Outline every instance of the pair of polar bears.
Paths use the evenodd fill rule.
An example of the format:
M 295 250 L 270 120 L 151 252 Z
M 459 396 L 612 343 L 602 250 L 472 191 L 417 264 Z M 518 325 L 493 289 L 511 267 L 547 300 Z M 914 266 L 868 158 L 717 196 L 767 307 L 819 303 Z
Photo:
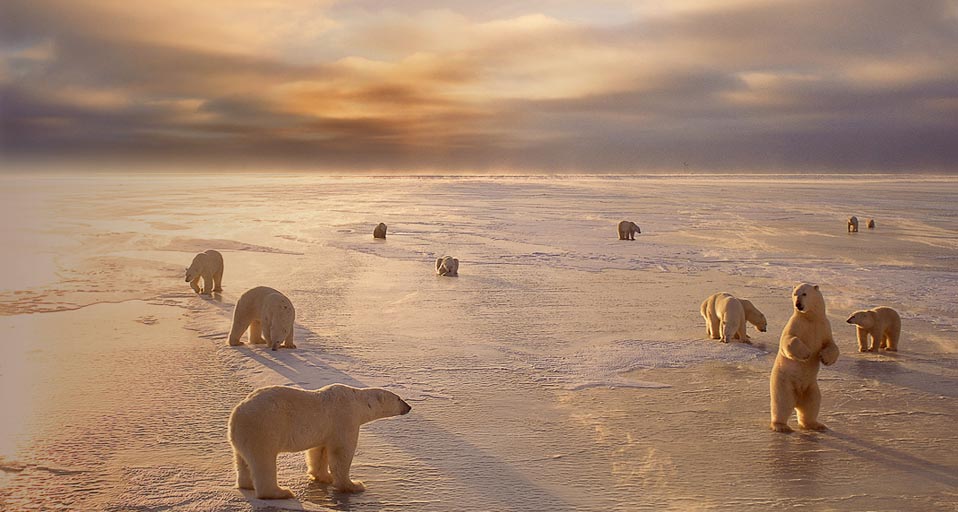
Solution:
M 848 217 L 847 224 L 848 232 L 859 232 L 859 220 L 856 216 Z M 874 219 L 867 219 L 866 224 L 867 228 L 871 229 L 875 229 L 875 223 Z
M 458 276 L 459 260 L 450 256 L 444 256 L 436 259 L 436 274 L 442 276 Z M 373 237 L 377 239 L 386 239 L 387 227 L 384 223 L 380 223 L 374 228 Z
M 232 346 L 241 345 L 240 338 L 248 329 L 250 344 L 269 344 L 272 350 L 276 350 L 281 341 L 284 348 L 297 348 L 293 342 L 295 310 L 290 300 L 280 292 L 272 288 L 260 286 L 251 289 L 241 295 L 234 308 L 232 324 L 228 337 L 228 343 Z M 185 278 L 196 293 L 209 294 L 222 291 L 222 281 L 224 261 L 220 252 L 211 249 L 195 255 L 191 265 L 186 270 Z M 203 289 L 198 288 L 198 280 L 203 278 Z
M 819 364 L 831 365 L 837 361 L 839 355 L 826 314 L 824 299 L 817 285 L 802 283 L 795 287 L 792 293 L 794 312 L 784 327 L 779 343 L 779 348 L 770 376 L 771 416 L 770 429 L 780 432 L 791 432 L 787 422 L 793 410 L 797 412 L 799 425 L 804 429 L 823 430 L 827 427 L 818 421 L 821 395 L 817 380 Z M 900 317 L 893 309 L 885 307 L 879 307 L 872 310 L 855 312 L 845 322 L 857 325 L 859 351 L 865 351 L 866 336 L 870 335 L 872 339 L 870 350 L 875 351 L 882 345 L 889 350 L 896 351 L 900 330 Z

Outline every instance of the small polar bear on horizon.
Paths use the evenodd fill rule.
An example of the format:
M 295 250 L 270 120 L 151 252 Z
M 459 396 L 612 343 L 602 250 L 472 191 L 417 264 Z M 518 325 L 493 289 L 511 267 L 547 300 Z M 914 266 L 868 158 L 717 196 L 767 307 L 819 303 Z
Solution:
M 720 292 L 710 296 L 700 305 L 700 313 L 706 323 L 707 336 L 711 339 L 717 339 L 725 343 L 735 339 L 745 343 L 751 342 L 746 332 L 746 322 L 751 323 L 761 332 L 766 332 L 767 326 L 767 321 L 763 313 L 756 308 L 750 300 L 737 298 L 727 292 Z
M 867 228 L 869 229 L 873 229 L 876 227 L 874 219 L 868 219 L 866 223 Z
M 869 310 L 856 311 L 845 321 L 856 326 L 856 333 L 860 352 L 870 351 L 875 353 L 880 349 L 891 351 L 897 351 L 901 330 L 901 322 L 900 315 L 892 308 L 882 306 Z M 869 335 L 872 343 L 868 346 Z
M 634 238 L 635 234 L 641 234 L 640 228 L 634 222 L 630 221 L 623 221 L 618 224 L 617 228 L 619 240 L 635 240 Z
M 250 289 L 243 293 L 238 300 L 234 308 L 232 324 L 228 337 L 228 345 L 233 346 L 243 345 L 239 338 L 249 329 L 249 340 L 251 344 L 269 344 L 271 350 L 277 350 L 278 345 L 284 348 L 297 348 L 293 341 L 295 314 L 295 310 L 290 300 L 280 292 L 272 288 L 261 286 Z
M 357 446 L 360 426 L 377 419 L 408 414 L 412 407 L 393 392 L 378 388 L 357 388 L 340 384 L 331 384 L 313 392 L 284 386 L 272 386 L 260 388 L 252 392 L 232 410 L 228 423 L 228 438 L 233 448 L 236 474 L 236 486 L 241 489 L 253 489 L 257 499 L 290 499 L 295 495 L 288 488 L 278 487 L 276 459 L 278 454 L 305 451 L 309 478 L 320 483 L 331 483 L 335 489 L 344 492 L 361 492 L 366 488 L 362 482 L 350 480 L 350 469 Z
M 383 223 L 379 223 L 374 229 L 373 233 L 373 237 L 377 239 L 386 239 L 387 226 Z
M 820 364 L 831 365 L 837 361 L 840 353 L 834 341 L 829 321 L 826 314 L 825 302 L 817 284 L 800 283 L 792 292 L 794 311 L 784 328 L 780 337 L 779 348 L 770 376 L 771 417 L 770 428 L 777 432 L 792 432 L 787 422 L 793 411 L 797 411 L 798 423 L 803 429 L 826 430 L 826 426 L 818 421 L 821 399 L 821 395 L 817 380 Z
M 859 232 L 859 219 L 855 216 L 850 216 L 847 221 L 847 228 L 849 233 L 854 232 Z
M 224 263 L 222 255 L 218 251 L 210 249 L 195 255 L 190 266 L 185 271 L 185 281 L 189 283 L 194 292 L 203 295 L 209 295 L 213 292 L 218 292 L 222 291 L 221 284 L 224 267 Z M 203 286 L 202 291 L 198 285 L 199 278 L 203 278 Z
M 445 256 L 436 259 L 436 273 L 440 276 L 458 276 L 459 260 L 450 256 Z

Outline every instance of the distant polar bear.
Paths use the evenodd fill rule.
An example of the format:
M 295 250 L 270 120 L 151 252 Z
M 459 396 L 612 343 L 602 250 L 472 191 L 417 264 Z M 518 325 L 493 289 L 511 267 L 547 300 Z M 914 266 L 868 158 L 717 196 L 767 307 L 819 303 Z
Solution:
M 190 266 L 186 269 L 185 276 L 185 281 L 190 283 L 191 288 L 197 293 L 207 295 L 213 292 L 218 292 L 222 291 L 221 284 L 224 267 L 223 256 L 217 251 L 211 249 L 195 255 Z M 202 292 L 197 283 L 201 277 L 203 280 L 203 285 Z
M 751 323 L 761 332 L 766 332 L 767 321 L 764 315 L 749 301 L 745 299 L 738 299 L 726 292 L 710 295 L 700 306 L 700 313 L 706 323 L 706 334 L 711 339 L 719 339 L 726 343 L 731 339 L 737 339 L 749 344 L 750 339 L 747 335 L 745 322 Z M 730 336 L 722 336 L 728 327 Z M 722 317 L 727 317 L 724 322 Z
M 436 259 L 436 271 L 439 276 L 458 276 L 459 260 L 450 256 L 445 256 Z
M 407 414 L 412 407 L 393 392 L 377 388 L 360 389 L 340 384 L 333 384 L 314 391 L 309 391 L 283 386 L 262 387 L 254 391 L 234 408 L 228 421 L 228 438 L 233 448 L 238 489 L 255 489 L 255 496 L 260 499 L 285 499 L 293 497 L 293 492 L 277 485 L 276 460 L 278 453 L 306 451 L 309 479 L 324 483 L 332 483 L 334 488 L 344 492 L 359 492 L 365 489 L 363 482 L 350 480 L 350 468 L 357 445 L 360 426 L 373 420 Z
M 621 221 L 618 225 L 617 229 L 618 229 L 619 240 L 634 240 L 634 234 L 641 234 L 640 228 L 632 221 Z
M 373 234 L 374 238 L 379 239 L 386 239 L 387 226 L 383 223 L 379 223 L 374 229 Z
M 792 294 L 794 310 L 781 335 L 779 348 L 770 377 L 771 413 L 770 429 L 779 432 L 792 432 L 787 423 L 793 409 L 797 411 L 799 424 L 802 428 L 814 430 L 825 430 L 826 426 L 818 421 L 821 395 L 817 380 L 820 362 L 828 366 L 836 362 L 840 352 L 834 341 L 826 312 L 824 299 L 817 285 L 802 283 L 795 287 Z
M 286 296 L 274 289 L 267 287 L 261 286 L 253 288 L 242 294 L 238 300 L 234 309 L 232 325 L 229 333 L 228 340 L 230 346 L 237 346 L 242 344 L 240 338 L 248 328 L 250 332 L 249 339 L 252 344 L 268 343 L 272 350 L 276 350 L 281 341 L 283 348 L 296 348 L 293 341 L 295 310 L 291 302 Z
M 899 314 L 892 308 L 881 306 L 870 310 L 856 311 L 847 319 L 847 323 L 856 325 L 858 343 L 860 352 L 869 351 L 878 351 L 880 347 L 890 351 L 897 351 L 901 330 L 901 320 Z M 871 346 L 867 345 L 867 337 L 871 336 Z
M 857 216 L 853 216 L 848 219 L 847 224 L 848 232 L 859 232 L 859 222 Z
M 867 228 L 869 229 L 873 229 L 876 227 L 874 219 L 868 219 L 866 223 Z

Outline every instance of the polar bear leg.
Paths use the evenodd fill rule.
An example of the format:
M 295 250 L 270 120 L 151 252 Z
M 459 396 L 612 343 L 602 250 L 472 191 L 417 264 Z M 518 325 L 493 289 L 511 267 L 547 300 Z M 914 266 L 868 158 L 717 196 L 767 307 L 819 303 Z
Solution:
M 333 486 L 337 489 L 343 492 L 360 492 L 366 489 L 364 485 L 361 481 L 354 481 L 349 479 L 349 473 L 357 442 L 358 442 L 358 427 L 355 434 L 341 444 L 341 445 L 329 447 L 328 456 L 329 468 L 333 481 Z
M 900 331 L 893 330 L 885 334 L 884 348 L 889 351 L 897 351 L 897 347 L 900 335 Z
M 281 346 L 284 348 L 288 348 L 292 349 L 297 348 L 293 341 L 293 329 L 290 329 L 290 331 L 286 338 Z
M 253 481 L 250 473 L 249 466 L 239 453 L 234 448 L 235 466 L 237 477 L 236 487 L 242 489 L 254 489 Z
M 881 332 L 874 333 L 870 333 L 871 343 L 869 347 L 869 351 L 874 352 L 878 352 L 882 343 L 883 336 Z
M 206 295 L 211 295 L 213 286 L 212 279 L 212 273 L 205 273 L 201 275 L 203 280 L 203 286 L 201 294 Z
M 804 429 L 815 430 L 826 430 L 827 426 L 817 421 L 821 400 L 821 394 L 817 382 L 813 382 L 797 401 L 796 407 L 799 425 Z
M 223 273 L 222 269 L 221 270 L 213 274 L 213 285 L 214 283 L 213 292 L 221 292 L 222 290 L 221 284 Z
M 307 450 L 306 455 L 306 459 L 308 470 L 308 474 L 311 480 L 323 483 L 331 483 L 333 480 L 328 468 L 328 463 L 327 450 L 325 446 L 321 446 Z
M 247 462 L 251 471 L 251 475 L 255 489 L 255 494 L 258 499 L 286 499 L 293 498 L 294 494 L 288 489 L 279 487 L 277 483 L 276 474 L 276 453 L 270 453 L 264 450 L 260 450 L 248 453 Z
M 777 379 L 773 376 L 771 383 L 771 420 L 770 427 L 773 431 L 787 433 L 793 431 L 788 425 L 788 420 L 794 410 L 796 401 L 796 393 L 793 386 L 787 382 Z
M 250 322 L 241 318 L 234 313 L 233 323 L 228 336 L 228 342 L 230 346 L 238 346 L 243 344 L 240 340 L 242 336 L 250 326 Z
M 191 281 L 190 284 L 191 287 L 195 293 L 200 293 L 200 288 L 197 284 L 200 278 L 199 275 L 198 277 Z
M 856 333 L 858 342 L 859 352 L 865 352 L 868 346 L 867 339 L 868 335 L 867 331 L 860 326 L 856 326 Z
M 262 344 L 266 343 L 262 336 L 262 325 L 260 320 L 253 320 L 250 324 L 249 331 L 250 329 L 250 335 L 249 339 L 251 344 Z

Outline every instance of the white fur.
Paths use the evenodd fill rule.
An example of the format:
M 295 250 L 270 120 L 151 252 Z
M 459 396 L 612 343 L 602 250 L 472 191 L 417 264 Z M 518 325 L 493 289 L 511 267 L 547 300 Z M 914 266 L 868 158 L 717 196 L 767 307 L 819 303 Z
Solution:
M 634 222 L 630 221 L 622 221 L 618 224 L 617 228 L 619 240 L 634 240 L 634 235 L 638 233 L 639 234 L 641 233 L 640 229 Z
M 223 274 L 224 264 L 222 255 L 217 251 L 212 249 L 196 255 L 192 261 L 191 265 L 186 269 L 185 280 L 190 283 L 191 288 L 197 293 L 208 295 L 214 292 L 222 291 L 221 284 Z M 203 280 L 203 286 L 202 290 L 198 287 L 198 282 L 201 277 Z
M 848 232 L 858 232 L 859 228 L 859 222 L 857 216 L 851 216 L 847 222 Z
M 358 492 L 365 489 L 364 483 L 349 479 L 350 468 L 357 445 L 360 425 L 374 420 L 408 413 L 412 408 L 398 396 L 387 390 L 376 388 L 361 389 L 339 384 L 332 384 L 313 392 L 284 386 L 274 386 L 257 389 L 233 409 L 229 419 L 228 439 L 233 447 L 238 488 L 255 490 L 256 497 L 262 499 L 278 499 L 293 498 L 293 493 L 288 489 L 277 486 L 276 459 L 278 453 L 305 451 L 309 478 L 318 482 L 332 483 L 334 488 L 344 492 Z
M 707 336 L 711 339 L 721 339 L 724 343 L 731 339 L 736 339 L 748 343 L 750 339 L 747 335 L 745 322 L 751 323 L 762 332 L 766 332 L 767 322 L 764 315 L 749 301 L 745 299 L 737 299 L 727 292 L 720 292 L 710 296 L 700 305 L 700 313 L 705 321 Z M 732 336 L 723 338 L 724 329 L 721 315 L 728 313 L 729 306 L 733 309 L 731 321 L 726 323 L 737 325 L 731 332 Z M 718 303 L 721 297 L 724 310 L 719 312 Z M 728 298 L 735 299 L 739 304 L 729 303 Z M 741 316 L 739 316 L 739 306 L 741 306 Z M 736 319 L 741 317 L 742 321 Z
M 890 351 L 897 351 L 901 330 L 901 320 L 899 314 L 892 308 L 882 306 L 870 310 L 856 311 L 847 319 L 847 323 L 856 325 L 856 332 L 860 352 L 869 351 L 877 351 L 881 348 Z M 868 347 L 867 340 L 870 335 L 872 343 Z
M 827 427 L 818 421 L 821 398 L 817 377 L 820 363 L 831 365 L 837 361 L 839 354 L 838 347 L 834 342 L 826 311 L 824 299 L 817 285 L 802 283 L 793 290 L 792 297 L 795 308 L 781 335 L 779 350 L 774 363 L 770 379 L 771 409 L 771 429 L 780 432 L 791 432 L 787 422 L 793 410 L 797 410 L 799 426 L 806 429 L 823 430 Z
M 445 256 L 436 259 L 436 271 L 439 276 L 458 276 L 459 260 L 450 256 Z
M 272 288 L 260 286 L 250 289 L 239 298 L 234 309 L 232 325 L 228 337 L 229 346 L 237 346 L 242 344 L 240 339 L 248 328 L 250 332 L 249 338 L 250 343 L 257 344 L 268 343 L 272 350 L 276 350 L 281 341 L 284 348 L 297 348 L 293 342 L 295 310 L 292 304 L 286 296 Z

